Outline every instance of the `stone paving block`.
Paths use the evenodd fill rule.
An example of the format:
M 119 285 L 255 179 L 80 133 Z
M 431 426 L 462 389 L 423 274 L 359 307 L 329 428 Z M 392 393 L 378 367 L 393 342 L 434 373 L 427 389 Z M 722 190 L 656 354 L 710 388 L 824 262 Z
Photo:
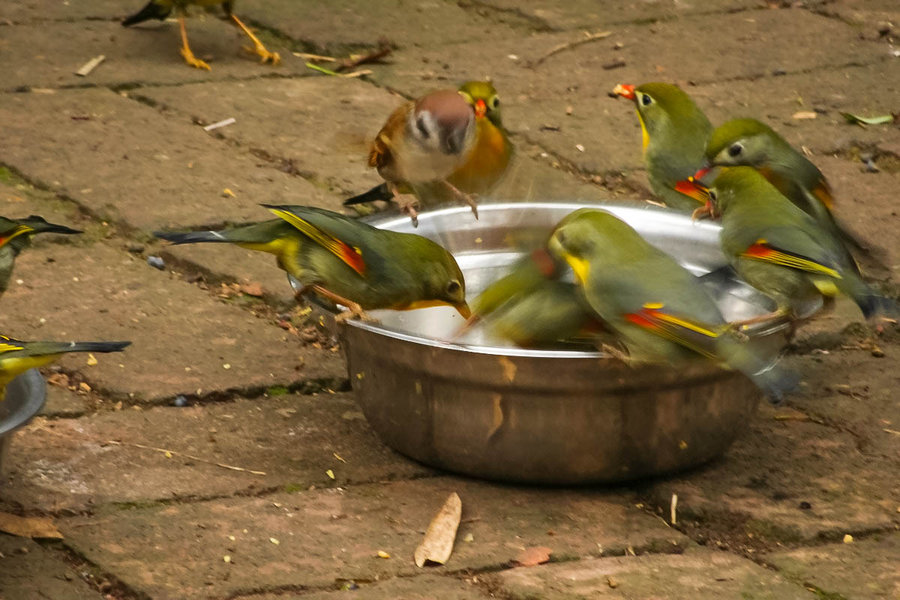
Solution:
M 80 511 L 111 503 L 143 504 L 180 498 L 206 498 L 287 488 L 304 490 L 312 486 L 323 487 L 426 476 L 435 472 L 394 452 L 379 441 L 366 422 L 350 394 L 321 393 L 313 396 L 289 395 L 183 407 L 165 406 L 142 410 L 105 411 L 76 419 L 37 420 L 16 436 L 0 494 L 6 500 L 14 501 L 29 509 Z M 222 468 L 204 460 L 266 473 L 262 475 Z M 164 448 L 175 453 L 169 458 L 160 452 L 127 444 Z M 335 477 L 334 481 L 325 473 L 330 469 Z
M 454 578 L 427 574 L 410 577 L 396 578 L 381 582 L 365 582 L 355 583 L 359 587 L 346 590 L 308 593 L 299 595 L 287 594 L 248 596 L 254 600 L 330 600 L 347 597 L 348 591 L 372 600 L 483 600 L 494 597 L 483 591 L 473 583 Z
M 843 598 L 847 600 L 886 600 L 900 598 L 900 571 L 897 567 L 900 563 L 900 533 L 884 533 L 848 544 L 844 543 L 797 549 L 766 556 L 764 561 L 773 565 L 786 577 L 818 589 L 834 598 Z
M 64 387 L 56 385 L 47 384 L 47 396 L 45 405 L 39 414 L 43 416 L 58 418 L 70 418 L 80 416 L 89 410 L 89 407 L 86 396 Z
M 74 600 L 101 600 L 103 596 L 83 582 L 74 571 L 34 541 L 27 539 L 0 534 L 0 594 L 4 600 L 33 600 L 38 598 Z
M 536 489 L 505 486 L 447 477 L 306 492 L 155 507 L 123 511 L 98 511 L 93 517 L 64 519 L 59 525 L 71 547 L 135 589 L 156 598 L 230 596 L 294 586 L 329 588 L 347 580 L 371 580 L 418 574 L 412 556 L 429 523 L 450 492 L 459 492 L 464 510 L 455 549 L 445 569 L 494 569 L 514 559 L 527 546 L 548 546 L 559 558 L 598 555 L 601 547 L 608 552 L 624 552 L 624 548 L 674 550 L 686 543 L 686 537 L 633 507 L 618 494 L 582 490 Z M 377 557 L 379 549 L 391 555 L 390 560 Z
M 260 148 L 275 156 L 292 161 L 292 166 L 302 173 L 316 178 L 325 187 L 347 196 L 365 191 L 382 181 L 375 171 L 366 165 L 368 147 L 391 112 L 407 100 L 364 81 L 322 76 L 287 80 L 261 80 L 249 82 L 228 82 L 142 89 L 137 93 L 181 113 L 186 123 L 193 117 L 212 123 L 226 116 L 237 116 L 237 123 L 217 130 L 222 136 L 239 142 L 246 147 Z
M 750 561 L 731 554 L 704 550 L 688 552 L 680 555 L 655 555 L 615 557 L 513 569 L 492 576 L 511 600 L 585 600 L 597 598 L 626 598 L 630 600 L 659 600 L 665 598 L 682 598 L 694 600 L 716 600 L 722 598 L 751 598 L 757 600 L 808 600 L 812 597 L 805 589 Z
M 64 369 L 77 371 L 94 389 L 120 397 L 133 395 L 136 400 L 153 400 L 181 394 L 257 388 L 315 379 L 344 378 L 343 361 L 334 353 L 303 346 L 298 338 L 244 310 L 212 298 L 208 292 L 149 266 L 144 259 L 97 242 L 91 246 L 75 248 L 60 244 L 33 249 L 18 258 L 16 276 L 24 281 L 4 294 L 0 330 L 22 339 L 132 340 L 133 345 L 120 354 L 97 355 L 98 365 L 87 367 L 85 354 L 66 355 L 58 362 Z
M 534 21 L 535 25 L 554 30 L 565 30 L 569 29 L 584 30 L 592 29 L 603 30 L 612 25 L 635 22 L 641 23 L 685 17 L 690 17 L 704 13 L 733 12 L 760 7 L 761 3 L 756 0 L 718 0 L 714 2 L 694 3 L 685 3 L 668 0 L 645 0 L 641 2 L 617 2 L 613 0 L 575 0 L 563 3 L 546 0 L 521 1 L 517 0 L 481 0 L 477 4 L 488 6 L 497 10 L 525 15 Z
M 0 23 L 7 21 L 13 24 L 33 22 L 60 21 L 74 21 L 83 19 L 102 20 L 111 19 L 118 20 L 135 11 L 139 8 L 140 0 L 134 3 L 134 7 L 129 7 L 127 2 L 120 0 L 88 0 L 49 2 L 42 0 L 24 0 L 17 2 L 8 2 L 0 6 Z
M 308 0 L 270 0 L 242 7 L 241 11 L 255 21 L 302 43 L 316 53 L 346 55 L 348 50 L 365 46 L 374 47 L 383 39 L 402 48 L 419 48 L 452 41 L 482 39 L 490 37 L 508 37 L 528 31 L 531 27 L 529 21 L 514 14 L 479 14 L 479 11 L 467 10 L 455 3 L 436 0 L 383 0 L 376 3 L 362 3 L 351 0 L 335 0 L 325 3 Z M 473 55 L 472 60 L 480 58 Z
M 23 87 L 42 88 L 94 86 L 127 86 L 153 84 L 177 84 L 185 82 L 300 74 L 308 72 L 303 62 L 292 55 L 289 50 L 264 38 L 269 51 L 278 51 L 283 60 L 278 66 L 260 65 L 257 56 L 243 51 L 242 46 L 248 44 L 248 38 L 234 26 L 211 16 L 198 16 L 187 21 L 188 39 L 195 55 L 211 64 L 211 72 L 187 66 L 179 52 L 181 40 L 177 22 L 152 21 L 126 29 L 114 21 L 81 21 L 70 23 L 45 23 L 4 27 L 4 78 L 0 88 L 9 91 Z M 77 76 L 74 72 L 91 59 L 104 54 L 105 60 L 86 77 Z
M 862 34 L 869 38 L 897 36 L 897 24 L 900 20 L 900 9 L 896 3 L 891 0 L 843 0 L 839 2 L 826 2 L 815 9 L 819 13 L 840 19 L 860 28 Z
M 0 152 L 0 161 L 21 172 L 26 178 L 65 194 L 86 208 L 106 218 L 146 231 L 266 219 L 259 203 L 301 203 L 337 207 L 337 201 L 301 178 L 290 176 L 204 132 L 200 127 L 168 120 L 156 110 L 106 90 L 71 90 L 50 94 L 14 94 L 6 96 L 0 110 L 0 119 L 4 124 L 4 144 Z M 35 129 L 43 132 L 37 141 L 34 136 Z M 236 197 L 222 194 L 227 187 Z
M 765 405 L 750 425 L 750 430 L 739 438 L 722 459 L 684 475 L 648 483 L 648 498 L 668 513 L 672 494 L 678 494 L 678 522 L 696 520 L 713 531 L 735 527 L 739 541 L 743 534 L 765 542 L 799 543 L 825 536 L 839 537 L 846 533 L 876 530 L 893 526 L 897 519 L 896 500 L 900 493 L 900 483 L 886 474 L 896 472 L 898 461 L 861 453 L 857 448 L 857 441 L 852 434 L 799 419 L 778 417 L 774 409 Z M 822 383 L 811 381 L 804 370 L 798 368 L 809 383 L 802 393 L 811 399 L 819 397 Z

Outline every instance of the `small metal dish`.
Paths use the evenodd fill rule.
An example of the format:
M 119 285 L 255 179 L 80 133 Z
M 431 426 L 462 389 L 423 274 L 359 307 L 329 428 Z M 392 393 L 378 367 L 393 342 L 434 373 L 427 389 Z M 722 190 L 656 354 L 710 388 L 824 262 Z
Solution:
M 6 462 L 13 433 L 28 423 L 44 406 L 46 399 L 46 384 L 39 371 L 35 369 L 30 369 L 14 379 L 7 385 L 5 399 L 0 404 L 0 473 L 4 472 Z
M 450 342 L 464 320 L 452 308 L 440 307 L 411 311 L 370 311 L 377 322 L 347 321 L 337 328 L 347 360 L 349 377 L 357 399 L 371 426 L 387 445 L 426 464 L 485 479 L 554 484 L 613 482 L 673 472 L 704 463 L 722 454 L 745 427 L 761 393 L 742 375 L 701 360 L 680 369 L 657 365 L 627 366 L 594 350 L 536 350 L 519 348 L 490 337 L 481 326 Z M 382 218 L 368 221 L 379 228 L 416 233 L 437 241 L 453 253 L 465 275 L 470 300 L 506 270 L 526 248 L 544 242 L 555 224 L 570 212 L 587 205 L 572 203 L 508 203 L 480 205 L 477 221 L 466 206 L 420 213 L 418 229 L 405 217 Z M 727 320 L 742 320 L 773 311 L 773 302 L 734 276 L 718 247 L 719 225 L 692 221 L 688 215 L 648 206 L 589 205 L 615 213 L 655 245 L 674 256 L 707 284 Z M 774 354 L 784 345 L 787 320 L 761 323 L 750 332 L 751 342 Z

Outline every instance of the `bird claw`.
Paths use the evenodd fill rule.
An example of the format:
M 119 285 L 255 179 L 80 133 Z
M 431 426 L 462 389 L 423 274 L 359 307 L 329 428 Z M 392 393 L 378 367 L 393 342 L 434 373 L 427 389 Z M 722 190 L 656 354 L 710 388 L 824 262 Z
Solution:
M 189 48 L 181 48 L 181 54 L 187 64 L 193 67 L 204 70 L 211 71 L 209 64 L 202 60 L 195 57 L 195 56 Z
M 373 323 L 378 320 L 368 314 L 357 305 L 339 313 L 334 317 L 336 323 L 341 324 L 349 320 L 356 319 L 363 322 L 369 322 Z
M 276 52 L 269 52 L 264 46 L 261 45 L 257 46 L 243 46 L 243 49 L 250 54 L 257 54 L 260 58 L 260 63 L 265 64 L 278 65 L 280 62 L 280 55 Z
M 600 351 L 605 354 L 616 360 L 618 360 L 627 365 L 633 362 L 630 356 L 625 352 L 611 345 L 605 343 L 600 345 Z
M 418 206 L 418 200 L 414 198 L 410 199 L 404 200 L 398 202 L 401 213 L 408 215 L 410 217 L 414 227 L 418 227 L 418 214 L 417 210 Z

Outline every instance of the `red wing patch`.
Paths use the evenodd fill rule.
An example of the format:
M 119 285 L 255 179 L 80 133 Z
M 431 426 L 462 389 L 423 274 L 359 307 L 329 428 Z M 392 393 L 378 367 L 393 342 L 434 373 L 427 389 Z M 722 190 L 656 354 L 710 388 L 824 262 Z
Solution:
M 744 251 L 741 256 L 813 273 L 824 274 L 836 279 L 841 279 L 840 273 L 835 269 L 798 254 L 782 250 L 772 246 L 764 239 L 759 239 Z
M 624 318 L 630 322 L 653 333 L 705 356 L 714 357 L 713 342 L 720 335 L 720 331 L 715 330 L 704 324 L 690 319 L 683 318 L 664 312 L 662 304 L 653 304 L 647 303 L 638 312 L 625 314 Z

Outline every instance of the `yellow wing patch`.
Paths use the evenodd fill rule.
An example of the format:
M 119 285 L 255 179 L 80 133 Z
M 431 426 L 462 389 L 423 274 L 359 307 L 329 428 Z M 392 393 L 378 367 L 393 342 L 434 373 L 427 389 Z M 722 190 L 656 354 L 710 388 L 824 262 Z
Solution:
M 842 278 L 838 271 L 801 255 L 783 251 L 769 245 L 767 240 L 761 238 L 743 252 L 742 256 L 753 259 L 789 267 L 813 273 L 823 274 L 836 279 Z
M 323 231 L 317 227 L 293 213 L 279 208 L 270 208 L 271 212 L 292 225 L 315 242 L 328 250 L 344 262 L 360 275 L 365 276 L 365 264 L 362 257 L 362 251 L 357 247 L 353 247 Z

